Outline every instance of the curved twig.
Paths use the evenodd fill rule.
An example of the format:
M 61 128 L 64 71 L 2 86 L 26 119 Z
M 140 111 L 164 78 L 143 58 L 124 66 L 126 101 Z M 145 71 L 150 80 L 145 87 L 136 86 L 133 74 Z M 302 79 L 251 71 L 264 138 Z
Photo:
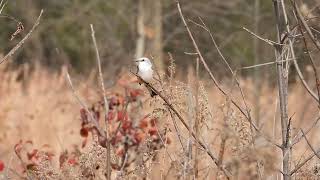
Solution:
M 43 10 L 41 10 L 40 14 L 37 19 L 35 23 L 31 29 L 28 33 L 15 47 L 10 50 L 8 54 L 3 57 L 0 61 L 0 65 L 1 64 L 4 62 L 16 52 L 25 42 L 30 36 L 35 29 L 40 23 L 40 20 L 43 13 Z

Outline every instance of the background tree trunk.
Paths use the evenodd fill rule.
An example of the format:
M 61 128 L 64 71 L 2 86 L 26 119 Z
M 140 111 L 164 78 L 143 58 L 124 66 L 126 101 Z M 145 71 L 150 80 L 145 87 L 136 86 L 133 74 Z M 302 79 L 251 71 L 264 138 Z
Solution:
M 137 23 L 137 30 L 138 36 L 136 44 L 136 51 L 135 55 L 137 59 L 138 58 L 144 56 L 145 46 L 145 38 L 144 25 L 145 25 L 144 21 L 145 17 L 144 8 L 144 0 L 139 0 L 138 10 Z
M 162 0 L 157 1 L 143 0 L 139 0 L 139 7 L 137 21 L 137 25 L 138 37 L 136 47 L 136 58 L 140 57 L 145 56 L 154 58 L 154 62 L 158 69 L 162 69 L 163 67 L 162 46 L 163 48 L 162 41 L 163 41 L 162 36 Z
M 254 79 L 255 93 L 254 91 L 255 99 L 255 108 L 254 113 L 256 121 L 256 123 L 259 127 L 260 121 L 260 102 L 261 86 L 261 82 L 262 78 L 261 75 L 261 71 L 262 69 L 257 68 L 255 69 L 254 70 Z M 254 9 L 254 32 L 258 34 L 259 34 L 259 29 L 260 9 L 260 0 L 255 0 Z M 254 61 L 254 64 L 258 64 L 262 62 L 260 60 L 259 49 L 259 40 L 256 38 L 253 39 Z

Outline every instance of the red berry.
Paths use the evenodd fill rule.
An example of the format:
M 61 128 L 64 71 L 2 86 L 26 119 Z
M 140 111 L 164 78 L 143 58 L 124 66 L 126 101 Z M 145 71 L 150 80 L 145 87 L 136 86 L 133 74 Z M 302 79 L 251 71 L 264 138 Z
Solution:
M 0 160 L 0 172 L 2 172 L 3 171 L 5 167 L 4 163 Z

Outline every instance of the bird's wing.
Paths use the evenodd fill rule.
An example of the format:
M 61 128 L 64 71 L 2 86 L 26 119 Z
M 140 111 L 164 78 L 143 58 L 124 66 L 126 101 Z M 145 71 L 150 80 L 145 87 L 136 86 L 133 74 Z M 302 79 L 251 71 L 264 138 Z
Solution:
M 139 67 L 140 66 L 136 65 L 136 74 L 140 73 L 139 72 Z

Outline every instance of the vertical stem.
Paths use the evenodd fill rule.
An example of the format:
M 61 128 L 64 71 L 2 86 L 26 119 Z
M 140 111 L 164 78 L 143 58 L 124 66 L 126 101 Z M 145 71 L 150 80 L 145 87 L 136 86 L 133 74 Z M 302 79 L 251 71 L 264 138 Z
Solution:
M 283 64 L 278 61 L 284 60 L 282 53 L 284 49 L 282 46 L 276 46 L 276 50 L 275 52 L 276 58 L 278 62 L 276 68 L 277 70 L 277 78 L 279 91 L 280 111 L 281 122 L 282 140 L 282 162 L 283 180 L 287 180 L 291 179 L 289 174 L 290 172 L 290 146 L 288 142 L 288 132 L 289 134 L 288 125 L 288 109 L 287 105 L 288 99 L 288 73 L 286 68 Z M 273 0 L 274 7 L 276 16 L 277 36 L 278 43 L 281 43 L 281 36 L 285 31 L 285 26 L 287 23 L 287 19 L 288 18 L 284 17 L 285 11 L 283 0 L 281 3 L 276 0 Z M 280 11 L 283 10 L 283 13 Z
M 255 68 L 254 72 L 254 76 L 255 94 L 254 92 L 255 98 L 255 117 L 257 126 L 259 127 L 260 111 L 260 102 L 261 84 L 261 72 L 260 74 L 261 69 Z M 254 9 L 254 32 L 258 34 L 259 34 L 259 29 L 260 11 L 260 0 L 255 0 Z M 254 57 L 254 64 L 259 64 L 259 40 L 256 38 L 253 39 Z
M 197 138 L 199 139 L 199 125 L 200 121 L 199 110 L 199 60 L 200 62 L 199 58 L 197 58 L 196 63 L 196 73 L 195 96 L 196 100 L 195 113 L 195 118 L 196 116 L 195 123 L 195 133 Z M 200 148 L 198 144 L 196 144 L 194 160 L 194 170 L 195 178 L 198 179 L 198 165 L 199 161 L 198 158 L 199 148 Z
M 101 86 L 103 96 L 105 112 L 105 117 L 106 133 L 106 137 L 104 137 L 108 140 L 106 141 L 107 151 L 107 158 L 106 162 L 107 170 L 106 176 L 107 174 L 107 180 L 111 180 L 111 152 L 109 130 L 109 123 L 107 119 L 109 109 L 108 102 L 106 96 L 106 94 L 104 82 L 102 72 L 100 56 L 96 40 L 95 36 L 95 32 L 92 24 L 90 24 L 91 30 L 92 39 L 93 41 L 96 54 L 97 63 L 98 67 L 99 75 Z

